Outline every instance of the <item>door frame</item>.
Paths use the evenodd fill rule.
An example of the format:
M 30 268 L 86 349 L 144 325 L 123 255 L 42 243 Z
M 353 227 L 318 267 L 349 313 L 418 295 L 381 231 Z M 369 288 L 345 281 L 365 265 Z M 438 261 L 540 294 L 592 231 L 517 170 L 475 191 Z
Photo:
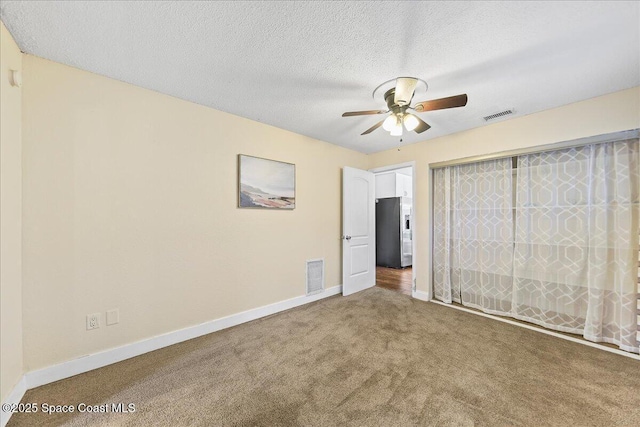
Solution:
M 416 230 L 418 225 L 415 220 L 416 216 L 416 161 L 411 161 L 402 163 L 369 169 L 367 170 L 375 175 L 384 172 L 388 172 L 409 167 L 412 168 L 412 203 L 411 220 L 412 224 L 412 297 L 416 298 L 416 271 L 415 267 L 417 263 L 418 259 L 415 255 L 416 253 L 416 237 L 417 235 Z M 376 279 L 377 281 L 377 274 Z

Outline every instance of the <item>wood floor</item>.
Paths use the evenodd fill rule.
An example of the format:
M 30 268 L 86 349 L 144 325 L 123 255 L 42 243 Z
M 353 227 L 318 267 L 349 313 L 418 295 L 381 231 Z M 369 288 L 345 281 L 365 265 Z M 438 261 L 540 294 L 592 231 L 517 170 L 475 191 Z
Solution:
M 403 269 L 398 269 L 376 266 L 376 286 L 401 293 L 407 295 L 411 295 L 412 283 L 412 268 L 408 267 Z

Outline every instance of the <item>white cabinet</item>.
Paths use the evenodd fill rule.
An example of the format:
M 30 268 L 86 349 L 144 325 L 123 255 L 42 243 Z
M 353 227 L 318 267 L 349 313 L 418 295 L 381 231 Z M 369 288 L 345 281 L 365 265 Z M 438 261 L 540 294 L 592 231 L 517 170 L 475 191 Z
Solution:
M 396 174 L 396 196 L 407 197 L 412 198 L 412 178 L 409 176 L 401 174 Z
M 375 188 L 376 198 L 401 197 L 412 197 L 412 178 L 409 176 L 397 173 L 398 172 L 387 172 L 375 175 Z
M 376 198 L 381 198 L 396 197 L 396 181 L 395 177 L 396 173 L 391 172 L 375 175 L 375 192 Z

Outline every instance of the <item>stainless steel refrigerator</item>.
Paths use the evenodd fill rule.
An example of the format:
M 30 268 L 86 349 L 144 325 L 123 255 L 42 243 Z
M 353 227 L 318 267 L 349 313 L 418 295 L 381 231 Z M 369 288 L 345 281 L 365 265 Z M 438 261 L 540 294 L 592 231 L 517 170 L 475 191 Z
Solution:
M 412 258 L 411 199 L 406 197 L 393 197 L 391 198 L 382 198 L 376 199 L 376 265 L 381 266 L 395 268 L 404 268 L 412 265 Z

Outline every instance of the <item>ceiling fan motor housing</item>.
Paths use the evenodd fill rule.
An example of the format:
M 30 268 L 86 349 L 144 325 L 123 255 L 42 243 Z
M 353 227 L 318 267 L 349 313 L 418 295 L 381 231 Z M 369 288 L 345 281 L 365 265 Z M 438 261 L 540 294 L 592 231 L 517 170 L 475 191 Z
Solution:
M 405 113 L 409 106 L 409 101 L 405 105 L 401 105 L 395 102 L 394 97 L 395 99 L 395 88 L 391 88 L 385 93 L 384 97 L 387 104 L 389 110 L 396 115 Z

